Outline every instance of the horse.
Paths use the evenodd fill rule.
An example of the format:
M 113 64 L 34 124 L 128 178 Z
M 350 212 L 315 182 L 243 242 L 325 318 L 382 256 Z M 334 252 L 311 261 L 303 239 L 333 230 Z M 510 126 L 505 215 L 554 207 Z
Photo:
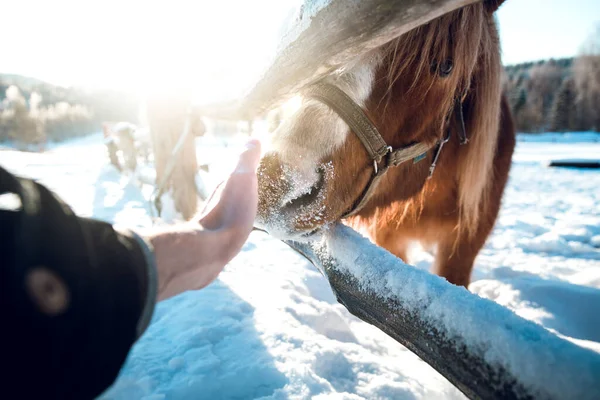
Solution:
M 453 284 L 468 287 L 475 259 L 492 230 L 497 218 L 508 177 L 515 144 L 515 129 L 508 103 L 501 87 L 502 68 L 498 33 L 494 13 L 503 0 L 488 0 L 460 8 L 412 30 L 357 59 L 298 95 L 296 111 L 281 123 L 271 137 L 271 148 L 265 152 L 258 168 L 259 201 L 256 225 L 283 239 L 304 240 L 323 227 L 340 220 L 365 234 L 375 243 L 409 263 L 409 246 L 416 242 L 435 252 L 433 271 Z

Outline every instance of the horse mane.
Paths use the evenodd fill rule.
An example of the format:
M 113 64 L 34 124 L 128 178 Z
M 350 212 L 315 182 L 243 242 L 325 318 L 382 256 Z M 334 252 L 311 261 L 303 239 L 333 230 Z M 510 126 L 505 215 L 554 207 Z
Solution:
M 439 129 L 440 135 L 454 106 L 456 97 L 462 100 L 467 134 L 470 140 L 468 144 L 460 147 L 456 156 L 459 209 L 459 230 L 472 236 L 477 226 L 481 208 L 487 203 L 493 178 L 493 164 L 499 132 L 502 69 L 498 33 L 490 10 L 483 3 L 476 3 L 445 15 L 429 23 L 414 29 L 384 46 L 382 55 L 387 73 L 388 89 L 384 100 L 389 101 L 394 84 L 400 79 L 412 78 L 408 93 L 415 102 L 422 102 L 437 79 L 431 68 L 446 59 L 454 60 L 454 70 L 444 81 L 450 90 L 443 100 L 442 112 Z

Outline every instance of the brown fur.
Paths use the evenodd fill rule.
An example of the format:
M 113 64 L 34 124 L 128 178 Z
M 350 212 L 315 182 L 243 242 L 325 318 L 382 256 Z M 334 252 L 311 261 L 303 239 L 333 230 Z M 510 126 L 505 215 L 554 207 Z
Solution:
M 368 229 L 375 242 L 406 260 L 407 248 L 411 241 L 419 241 L 427 246 L 438 246 L 434 270 L 452 283 L 467 286 L 475 257 L 493 228 L 508 175 L 514 144 L 514 129 L 508 108 L 504 99 L 501 113 L 501 65 L 497 32 L 492 17 L 480 3 L 447 15 L 400 38 L 392 44 L 387 57 L 391 62 L 383 64 L 367 109 L 388 142 L 395 147 L 418 141 L 434 142 L 439 139 L 448 126 L 446 117 L 450 116 L 451 141 L 444 148 L 432 179 L 424 179 L 432 156 L 417 165 L 393 169 L 378 190 L 379 195 L 351 223 Z M 455 97 L 463 98 L 466 129 L 470 142 L 462 147 L 458 143 L 458 122 L 452 113 Z M 454 59 L 454 68 L 450 77 L 442 78 L 430 73 L 430 65 L 447 57 Z M 384 107 L 379 103 L 383 95 L 386 99 Z
M 365 110 L 389 145 L 398 148 L 414 142 L 436 143 L 450 128 L 452 138 L 443 149 L 433 177 L 428 180 L 427 175 L 433 156 L 433 150 L 419 163 L 409 162 L 389 170 L 366 207 L 348 221 L 354 227 L 366 230 L 377 244 L 406 260 L 408 246 L 413 240 L 437 249 L 434 271 L 455 284 L 468 286 L 474 260 L 494 225 L 507 179 L 515 142 L 513 124 L 508 106 L 501 93 L 501 69 L 499 40 L 492 12 L 501 2 L 473 4 L 439 18 L 404 35 L 384 47 L 377 55 L 382 58 L 376 72 L 371 95 L 365 102 Z M 324 161 L 332 163 L 336 178 L 326 181 L 324 189 L 325 214 L 318 219 L 300 215 L 299 209 L 295 230 L 306 231 L 338 219 L 354 204 L 368 183 L 373 170 L 371 161 L 361 143 L 354 134 L 350 134 L 341 148 Z M 458 140 L 458 120 L 453 109 L 457 98 L 462 100 L 467 134 L 470 142 L 460 147 Z M 451 58 L 455 66 L 448 77 L 442 79 L 431 66 Z M 270 174 L 267 167 L 262 173 Z

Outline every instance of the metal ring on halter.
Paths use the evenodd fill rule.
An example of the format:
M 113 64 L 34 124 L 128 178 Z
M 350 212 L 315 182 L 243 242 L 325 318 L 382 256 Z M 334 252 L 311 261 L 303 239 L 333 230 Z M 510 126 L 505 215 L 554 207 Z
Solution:
M 373 162 L 375 175 L 377 175 L 379 171 L 378 160 L 374 158 Z M 391 154 L 389 153 L 393 152 L 393 148 L 391 146 L 387 146 L 386 149 L 386 151 L 380 159 L 380 162 L 387 154 Z

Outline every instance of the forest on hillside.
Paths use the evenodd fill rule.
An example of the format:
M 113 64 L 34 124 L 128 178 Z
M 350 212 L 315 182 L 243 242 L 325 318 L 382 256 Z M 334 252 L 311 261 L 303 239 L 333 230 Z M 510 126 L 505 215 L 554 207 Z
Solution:
M 544 60 L 505 67 L 503 79 L 504 90 L 509 100 L 516 125 L 519 132 L 537 133 L 535 132 L 600 131 L 600 55 L 590 55 L 586 54 L 573 58 Z
M 504 67 L 503 86 L 511 106 L 513 116 L 518 131 L 533 133 L 547 131 L 557 132 L 576 131 L 600 131 L 600 23 L 591 35 L 584 42 L 575 58 L 553 59 L 508 66 Z
M 139 100 L 134 95 L 112 90 L 88 90 L 54 85 L 34 78 L 11 74 L 0 74 L 0 142 L 9 141 L 25 144 L 42 144 L 48 141 L 58 141 L 88 134 L 100 130 L 103 121 L 135 121 L 138 117 Z

